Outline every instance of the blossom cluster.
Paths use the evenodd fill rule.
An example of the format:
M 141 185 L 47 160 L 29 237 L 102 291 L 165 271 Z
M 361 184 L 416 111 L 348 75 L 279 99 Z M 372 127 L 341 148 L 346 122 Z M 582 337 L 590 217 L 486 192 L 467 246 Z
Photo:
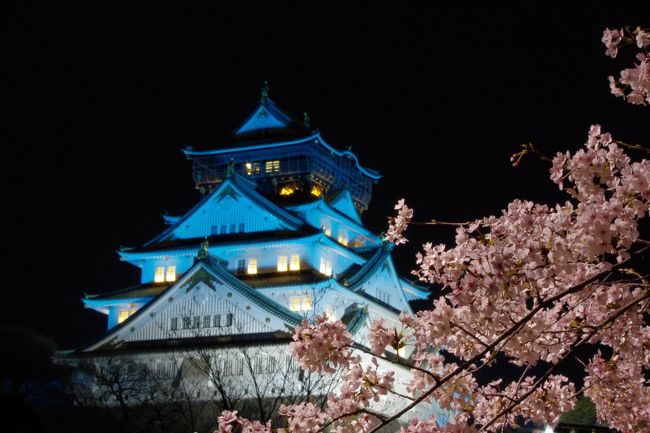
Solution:
M 243 433 L 271 433 L 272 429 L 270 421 L 264 424 L 256 420 L 252 421 L 237 415 L 237 411 L 223 411 L 218 420 L 218 429 L 213 433 L 234 433 L 233 427 L 240 426 L 239 432 Z
M 396 245 L 402 244 L 407 242 L 407 240 L 403 235 L 403 233 L 406 229 L 413 216 L 413 210 L 406 205 L 404 199 L 400 199 L 394 209 L 398 211 L 397 216 L 390 220 L 389 227 L 385 238 Z
M 603 34 L 602 41 L 607 48 L 606 55 L 615 58 L 618 53 L 618 49 L 624 44 L 635 44 L 641 51 L 636 56 L 637 63 L 634 68 L 627 68 L 622 70 L 618 79 L 613 76 L 608 77 L 611 92 L 616 96 L 624 98 L 627 102 L 637 105 L 643 105 L 650 104 L 650 55 L 648 51 L 650 47 L 650 31 L 638 27 L 633 31 L 628 33 L 623 29 L 606 29 Z
M 347 366 L 350 352 L 349 348 L 352 344 L 352 337 L 343 323 L 339 321 L 330 321 L 325 315 L 315 316 L 313 324 L 304 320 L 294 333 L 293 340 L 289 345 L 289 351 L 298 361 L 300 366 L 305 370 L 322 373 L 334 373 L 339 366 Z

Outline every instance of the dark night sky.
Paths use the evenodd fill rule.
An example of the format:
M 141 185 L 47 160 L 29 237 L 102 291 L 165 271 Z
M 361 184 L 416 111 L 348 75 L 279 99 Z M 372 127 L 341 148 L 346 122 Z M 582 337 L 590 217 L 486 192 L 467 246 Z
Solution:
M 270 81 L 271 97 L 282 107 L 298 116 L 306 110 L 332 146 L 352 147 L 364 165 L 378 170 L 385 176 L 375 188 L 375 200 L 363 218 L 370 229 L 381 232 L 396 200 L 405 196 L 420 219 L 465 220 L 498 211 L 514 197 L 550 201 L 560 198 L 547 178 L 547 165 L 531 158 L 515 170 L 508 161 L 520 143 L 531 141 L 548 154 L 581 146 L 591 123 L 600 123 L 618 139 L 649 144 L 649 110 L 625 104 L 609 94 L 606 77 L 632 62 L 625 54 L 615 61 L 606 57 L 600 39 L 604 26 L 650 25 L 650 9 L 641 10 L 641 1 L 630 12 L 613 10 L 610 4 L 571 11 L 563 7 L 530 2 L 510 8 L 486 3 L 477 8 L 376 2 L 356 3 L 232 2 L 224 6 L 210 1 L 191 6 L 161 6 L 158 1 L 121 8 L 112 4 L 90 7 L 69 2 L 37 6 L 18 1 L 9 8 L 6 18 L 3 57 L 7 77 L 3 94 L 7 135 L 3 141 L 5 240 L 6 277 L 1 312 L 2 321 L 31 327 L 54 338 L 62 348 L 70 348 L 103 332 L 104 316 L 82 309 L 81 295 L 123 288 L 138 282 L 138 270 L 118 261 L 115 251 L 121 245 L 139 245 L 163 230 L 161 212 L 184 213 L 199 197 L 193 187 L 190 164 L 179 151 L 186 143 L 200 148 L 215 147 L 254 109 L 263 80 Z M 419 228 L 410 244 L 397 252 L 397 263 L 405 274 L 414 266 L 413 255 L 423 240 L 447 241 L 449 230 Z

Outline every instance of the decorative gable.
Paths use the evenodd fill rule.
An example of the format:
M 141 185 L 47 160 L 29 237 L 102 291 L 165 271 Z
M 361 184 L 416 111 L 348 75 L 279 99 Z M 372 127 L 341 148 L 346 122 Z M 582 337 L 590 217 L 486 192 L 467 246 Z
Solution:
M 108 345 L 116 348 L 123 344 L 140 341 L 179 339 L 236 335 L 245 335 L 275 332 L 288 332 L 299 323 L 300 317 L 232 277 L 221 264 L 200 262 L 179 281 L 97 343 L 86 349 L 88 351 L 104 348 Z
M 264 105 L 260 105 L 256 110 L 240 127 L 235 133 L 235 135 L 240 135 L 258 130 L 282 128 L 286 127 L 289 123 L 290 119 L 286 116 L 276 110 L 271 111 L 269 108 Z
M 209 195 L 183 217 L 179 219 L 164 233 L 149 243 L 170 240 L 203 238 L 208 236 L 230 234 L 295 229 L 302 223 L 273 204 L 250 188 L 240 185 L 231 179 L 227 179 Z
M 344 215 L 357 222 L 357 223 L 361 223 L 361 220 L 353 201 L 349 191 L 347 190 L 343 190 L 328 200 L 328 204 L 333 208 L 340 212 Z

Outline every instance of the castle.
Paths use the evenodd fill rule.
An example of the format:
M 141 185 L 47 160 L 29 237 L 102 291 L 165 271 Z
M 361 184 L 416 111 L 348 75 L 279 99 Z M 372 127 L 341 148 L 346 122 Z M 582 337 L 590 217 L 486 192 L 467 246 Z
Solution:
M 358 344 L 366 345 L 370 320 L 382 318 L 390 325 L 399 325 L 399 312 L 413 313 L 408 301 L 426 298 L 430 292 L 399 276 L 391 258 L 392 245 L 364 227 L 361 216 L 370 204 L 373 186 L 381 177 L 377 171 L 362 166 L 354 153 L 330 146 L 318 131 L 312 129 L 308 117 L 299 120 L 284 112 L 270 98 L 265 87 L 257 106 L 223 146 L 208 150 L 183 149 L 186 157 L 192 161 L 194 182 L 203 197 L 185 215 L 163 217 L 167 228 L 144 245 L 118 250 L 120 259 L 141 269 L 140 284 L 112 292 L 84 296 L 84 306 L 107 316 L 107 332 L 88 345 L 65 354 L 66 362 L 79 367 L 80 382 L 91 383 L 102 362 L 129 359 L 136 365 L 145 365 L 155 378 L 178 382 L 182 376 L 208 377 L 208 388 L 252 398 L 251 376 L 267 377 L 269 395 L 304 393 L 304 375 L 296 368 L 286 350 L 294 328 L 304 319 L 323 314 L 344 322 Z M 296 377 L 276 374 L 283 368 Z M 411 351 L 406 347 L 404 353 L 394 354 L 407 358 Z M 327 393 L 327 389 L 311 389 L 311 393 Z

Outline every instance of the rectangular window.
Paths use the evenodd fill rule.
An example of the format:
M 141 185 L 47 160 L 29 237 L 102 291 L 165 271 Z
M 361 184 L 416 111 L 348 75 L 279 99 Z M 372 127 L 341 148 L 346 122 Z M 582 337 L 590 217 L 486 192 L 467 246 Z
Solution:
M 260 167 L 259 162 L 247 162 L 244 164 L 245 170 L 245 172 L 247 176 L 251 176 L 256 175 L 260 173 Z
M 238 233 L 239 231 L 239 233 L 243 233 L 245 230 L 245 223 L 239 223 Z
M 165 268 L 161 266 L 155 268 L 154 278 L 154 282 L 158 283 L 163 282 L 164 282 L 165 278 Z
M 248 260 L 247 273 L 248 274 L 257 274 L 257 260 L 256 258 L 252 258 Z
M 191 317 L 187 316 L 183 317 L 182 316 L 182 321 L 183 329 L 191 329 Z
M 278 257 L 277 266 L 277 271 L 280 272 L 286 272 L 288 269 L 288 257 L 286 256 L 280 256 Z
M 280 169 L 280 161 L 278 160 L 269 160 L 265 162 L 265 172 L 268 173 L 279 173 Z
M 342 230 L 339 230 L 338 235 L 338 242 L 343 245 L 346 246 L 348 245 L 348 236 L 346 232 Z
M 212 226 L 211 227 L 211 235 L 218 235 L 219 233 L 219 227 L 218 225 L 214 225 Z
M 219 234 L 227 234 L 227 225 L 223 224 L 221 225 L 220 226 Z
M 221 327 L 221 315 L 219 314 L 217 314 L 213 316 L 213 326 L 216 327 Z
M 291 257 L 289 269 L 292 271 L 299 271 L 300 269 L 300 255 L 292 255 Z
M 330 225 L 326 224 L 327 225 L 323 225 L 323 227 L 322 227 L 326 236 L 330 237 L 331 235 L 331 229 Z
M 290 311 L 307 311 L 311 310 L 312 306 L 312 300 L 311 296 L 295 296 L 290 298 Z
M 201 324 L 201 316 L 194 316 L 193 319 L 193 328 L 198 329 L 200 328 Z
M 227 313 L 226 317 L 225 326 L 227 327 L 232 326 L 233 318 L 233 314 L 231 313 Z
M 204 315 L 203 318 L 203 328 L 210 328 L 211 326 L 211 316 L 209 315 Z
M 237 225 L 235 224 L 230 224 L 229 229 L 229 233 L 236 233 L 236 231 Z
M 167 267 L 165 275 L 165 281 L 170 282 L 172 282 L 176 280 L 176 266 L 172 265 Z
M 245 273 L 246 267 L 246 260 L 244 259 L 239 259 L 237 262 L 237 266 L 236 273 L 239 275 L 241 275 Z
M 332 264 L 331 260 L 328 260 L 322 257 L 320 259 L 320 264 L 319 271 L 323 274 L 327 276 L 331 276 L 332 274 Z
M 170 330 L 174 331 L 178 329 L 178 318 L 176 317 L 174 317 L 170 319 Z
M 123 310 L 118 312 L 118 323 L 122 323 L 123 322 L 131 315 L 135 313 L 135 310 Z

